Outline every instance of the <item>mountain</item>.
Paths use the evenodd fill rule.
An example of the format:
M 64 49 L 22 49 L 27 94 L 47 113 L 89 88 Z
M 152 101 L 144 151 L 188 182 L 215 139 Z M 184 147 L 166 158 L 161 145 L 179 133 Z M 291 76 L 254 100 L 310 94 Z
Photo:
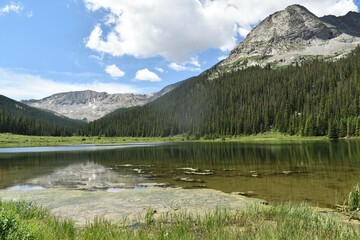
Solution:
M 160 91 L 156 93 L 143 95 L 139 94 L 109 94 L 105 92 L 97 92 L 88 90 L 86 91 L 81 91 L 60 93 L 38 100 L 24 100 L 21 102 L 33 107 L 50 110 L 70 118 L 88 121 L 92 121 L 98 119 L 119 108 L 127 108 L 137 106 L 141 106 L 146 104 L 169 92 L 182 83 L 182 82 L 170 85 L 164 88 Z
M 80 134 L 98 136 L 167 136 L 181 134 L 187 134 L 199 137 L 210 138 L 222 136 L 251 135 L 269 131 L 277 131 L 293 135 L 312 136 L 331 136 L 331 138 L 360 135 L 360 46 L 346 57 L 335 61 L 316 60 L 299 65 L 275 69 L 254 67 L 222 74 L 221 77 L 209 80 L 210 72 L 206 72 L 196 77 L 189 79 L 170 93 L 144 106 L 118 110 L 100 119 L 89 124 L 80 130 Z
M 336 60 L 343 57 L 360 44 L 360 13 L 350 12 L 344 16 L 337 17 L 329 15 L 319 18 L 304 7 L 299 5 L 291 5 L 282 11 L 276 12 L 265 19 L 249 33 L 247 37 L 230 53 L 229 57 L 210 69 L 209 79 L 218 78 L 221 74 L 247 68 L 253 66 L 267 66 L 276 67 L 306 62 L 317 58 L 329 60 Z M 87 91 L 60 93 L 40 100 L 33 100 L 21 101 L 30 106 L 53 111 L 70 118 L 91 121 L 96 120 L 118 109 L 144 105 L 151 102 L 177 87 L 180 83 L 166 87 L 158 93 L 145 95 L 133 94 L 111 94 Z
M 206 138 L 221 136 L 248 135 L 274 130 L 293 135 L 342 137 L 347 136 L 360 136 L 360 47 L 356 47 L 360 39 L 355 35 L 349 35 L 350 31 L 356 32 L 358 13 L 349 13 L 352 19 L 329 17 L 344 24 L 329 24 L 330 20 L 322 20 L 300 5 L 292 5 L 282 11 L 275 13 L 264 20 L 233 50 L 228 58 L 196 77 L 190 78 L 169 93 L 144 106 L 118 110 L 88 125 L 80 130 L 80 134 L 115 136 L 166 136 L 178 134 L 188 134 Z
M 338 17 L 331 15 L 326 16 L 319 18 L 323 21 L 337 27 L 339 30 L 340 28 L 342 32 L 352 36 L 360 37 L 360 14 L 356 12 L 350 12 L 345 15 L 346 16 L 340 16 Z
M 28 135 L 41 135 L 64 136 L 73 135 L 78 128 L 86 123 L 81 121 L 73 120 L 52 112 L 31 107 L 25 104 L 16 101 L 1 95 L 0 96 L 0 133 L 10 133 Z
M 218 64 L 213 76 L 216 77 L 219 73 L 232 71 L 258 65 L 263 67 L 269 64 L 274 67 L 299 63 L 316 58 L 323 58 L 328 60 L 337 59 L 344 56 L 360 44 L 360 14 L 355 12 L 350 12 L 346 15 L 341 17 L 327 16 L 319 18 L 304 7 L 299 5 L 291 5 L 284 10 L 275 13 L 271 15 L 264 20 L 248 34 L 246 38 L 232 51 L 228 58 Z

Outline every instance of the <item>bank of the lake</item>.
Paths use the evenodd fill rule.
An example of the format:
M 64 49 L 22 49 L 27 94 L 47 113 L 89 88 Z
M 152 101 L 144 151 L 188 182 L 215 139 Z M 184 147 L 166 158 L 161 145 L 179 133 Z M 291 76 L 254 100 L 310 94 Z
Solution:
M 285 204 L 268 206 L 262 205 L 260 200 L 246 198 L 236 195 L 231 195 L 209 190 L 198 191 L 177 189 L 150 189 L 146 191 L 135 191 L 106 194 L 97 192 L 87 192 L 55 190 L 38 192 L 34 194 L 28 194 L 21 192 L 1 191 L 0 212 L 0 238 L 5 239 L 131 239 L 296 239 L 360 239 L 360 230 L 357 224 L 352 224 L 345 218 L 338 214 L 324 210 L 318 211 L 305 205 Z M 33 201 L 37 204 L 21 201 L 6 201 L 10 199 L 15 200 L 23 199 Z M 79 226 L 76 221 L 85 216 L 87 221 L 82 220 Z M 126 211 L 125 215 L 118 214 Z M 38 206 L 47 206 L 45 209 Z
M 158 216 L 164 214 L 173 214 L 177 212 L 196 214 L 200 214 L 213 211 L 217 209 L 240 210 L 244 210 L 250 206 L 257 205 L 261 205 L 265 201 L 254 198 L 250 198 L 235 194 L 227 194 L 220 191 L 209 189 L 201 189 L 191 190 L 176 188 L 166 188 L 150 187 L 142 190 L 127 189 L 123 189 L 117 192 L 95 191 L 84 191 L 61 189 L 50 189 L 23 191 L 15 190 L 0 190 L 0 199 L 3 201 L 21 201 L 32 202 L 51 210 L 52 213 L 63 219 L 71 219 L 78 225 L 83 225 L 92 220 L 100 217 L 115 222 L 126 219 L 130 225 L 146 214 L 149 208 L 156 211 Z
M 223 141 L 230 142 L 257 143 L 283 143 L 309 141 L 329 141 L 329 137 L 314 137 L 292 136 L 274 132 L 271 132 L 262 134 L 245 136 L 232 136 L 213 138 L 199 138 L 194 136 L 180 135 L 165 137 L 104 137 L 88 136 L 90 137 L 82 136 L 63 137 L 43 136 L 34 136 L 18 135 L 6 133 L 0 134 L 0 147 L 14 147 L 37 146 L 55 146 L 81 144 L 119 144 L 145 142 L 225 142 Z

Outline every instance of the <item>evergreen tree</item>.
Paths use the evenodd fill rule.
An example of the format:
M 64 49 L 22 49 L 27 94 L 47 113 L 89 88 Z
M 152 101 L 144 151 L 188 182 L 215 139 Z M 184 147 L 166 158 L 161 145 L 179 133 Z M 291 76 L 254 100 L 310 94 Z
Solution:
M 304 63 L 300 66 L 291 66 L 276 69 L 253 67 L 228 73 L 220 73 L 216 79 L 213 73 L 217 71 L 216 66 L 196 77 L 190 78 L 175 89 L 156 100 L 144 106 L 118 110 L 99 120 L 95 121 L 80 129 L 80 133 L 86 135 L 127 136 L 166 136 L 180 134 L 187 134 L 201 136 L 227 136 L 256 134 L 272 130 L 278 131 L 292 135 L 342 137 L 360 135 L 359 125 L 360 107 L 360 46 L 346 57 L 335 62 L 316 60 L 312 62 Z

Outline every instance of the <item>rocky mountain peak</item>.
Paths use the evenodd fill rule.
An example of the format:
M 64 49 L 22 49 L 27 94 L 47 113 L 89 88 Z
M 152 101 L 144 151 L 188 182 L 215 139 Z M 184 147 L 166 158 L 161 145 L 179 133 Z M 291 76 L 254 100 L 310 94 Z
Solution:
M 313 39 L 318 39 L 327 40 L 332 38 L 341 34 L 333 25 L 324 22 L 304 7 L 299 5 L 291 5 L 284 10 L 275 13 L 271 15 L 264 20 L 255 28 L 253 30 L 240 45 L 231 52 L 234 53 L 240 53 L 264 55 L 271 55 L 276 54 L 281 51 L 289 44 L 294 44 Z
M 337 17 L 332 15 L 325 16 L 320 18 L 322 21 L 326 22 L 335 26 L 339 29 L 341 29 L 342 32 L 352 36 L 360 37 L 360 14 L 356 12 L 351 12 L 351 11 L 346 14 L 347 15 Z
M 96 99 L 97 100 L 105 98 L 107 96 L 107 92 L 98 92 L 90 90 L 86 90 L 84 91 L 75 91 L 71 92 L 59 93 L 53 95 L 41 100 L 39 100 L 43 102 L 51 99 L 59 103 L 66 104 L 72 104 L 80 102 L 83 103 L 91 101 Z
M 247 35 L 247 36 L 231 53 L 227 59 L 216 66 L 217 71 L 232 71 L 245 68 L 256 65 L 265 66 L 269 64 L 272 66 L 286 65 L 307 60 L 320 56 L 325 56 L 328 58 L 336 58 L 347 53 L 356 47 L 360 42 L 359 35 L 360 37 L 360 14 L 355 12 L 351 12 L 342 17 L 328 16 L 321 18 L 310 12 L 307 8 L 297 4 L 292 5 L 281 11 L 276 12 L 265 19 Z
M 167 86 L 157 93 L 147 94 L 134 94 L 130 93 L 118 94 L 109 94 L 105 92 L 98 92 L 90 90 L 59 93 L 50 96 L 39 100 L 24 100 L 21 102 L 30 106 L 53 111 L 70 118 L 91 121 L 98 119 L 119 108 L 127 108 L 146 104 L 171 91 L 182 83 L 178 83 Z

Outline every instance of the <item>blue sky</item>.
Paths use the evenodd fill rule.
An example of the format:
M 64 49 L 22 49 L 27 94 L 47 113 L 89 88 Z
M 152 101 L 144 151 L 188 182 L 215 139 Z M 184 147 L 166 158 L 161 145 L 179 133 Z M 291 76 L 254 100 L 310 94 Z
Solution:
M 0 28 L 3 32 L 0 36 L 0 94 L 19 100 L 33 98 L 38 99 L 60 92 L 86 90 L 105 91 L 111 93 L 149 93 L 157 91 L 168 85 L 198 74 L 209 68 L 228 55 L 230 51 L 257 23 L 268 15 L 289 5 L 297 3 L 302 4 L 319 16 L 327 14 L 343 15 L 350 10 L 358 11 L 359 1 L 339 0 L 310 1 L 222 0 L 61 0 L 20 0 L 16 1 L 0 0 Z

